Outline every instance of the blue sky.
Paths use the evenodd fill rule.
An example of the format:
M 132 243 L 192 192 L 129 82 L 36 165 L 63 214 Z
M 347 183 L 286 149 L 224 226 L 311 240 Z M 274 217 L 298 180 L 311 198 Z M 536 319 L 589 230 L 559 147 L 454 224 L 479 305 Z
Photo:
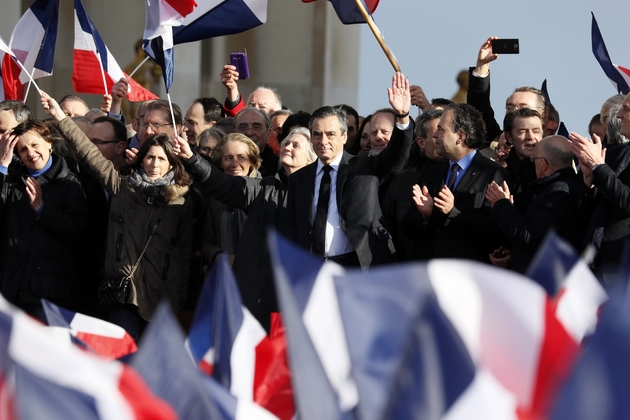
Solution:
M 557 0 L 553 1 L 531 0 L 524 2 L 489 0 L 473 2 L 427 2 L 419 0 L 382 0 L 374 14 L 375 21 L 398 60 L 403 73 L 415 84 L 422 86 L 428 98 L 441 97 L 449 98 L 457 92 L 456 76 L 459 71 L 474 65 L 480 45 L 490 36 L 520 39 L 520 55 L 502 55 L 491 66 L 492 82 L 491 99 L 496 112 L 501 115 L 505 99 L 517 86 L 529 85 L 540 88 L 543 80 L 547 79 L 549 95 L 569 130 L 586 134 L 589 119 L 599 111 L 604 100 L 616 92 L 592 54 L 591 45 L 591 10 L 595 15 L 613 62 L 630 68 L 630 35 L 627 30 L 630 2 L 618 0 L 601 2 L 578 0 Z M 364 116 L 387 104 L 386 88 L 390 83 L 393 70 L 367 25 L 362 25 L 359 82 L 359 113 Z

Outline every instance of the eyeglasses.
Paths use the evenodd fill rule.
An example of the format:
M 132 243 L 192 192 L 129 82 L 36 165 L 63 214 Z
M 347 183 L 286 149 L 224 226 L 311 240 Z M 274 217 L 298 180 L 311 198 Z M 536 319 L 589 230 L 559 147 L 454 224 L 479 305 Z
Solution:
M 270 132 L 277 134 L 280 134 L 282 131 L 282 127 L 280 126 L 281 127 L 270 128 Z
M 117 140 L 107 141 L 96 139 L 91 140 L 91 141 L 94 145 L 99 146 L 107 144 L 115 143 L 119 143 L 121 141 Z
M 140 124 L 140 128 L 143 129 L 145 129 L 150 126 L 155 132 L 165 126 L 169 126 L 173 124 L 171 123 L 144 123 L 144 122 Z
M 242 134 L 247 132 L 250 130 L 253 132 L 260 132 L 264 130 L 265 129 L 264 125 L 260 123 L 248 124 L 243 123 L 236 126 L 236 131 Z
M 541 159 L 548 163 L 548 161 L 543 157 L 530 156 L 530 158 L 531 162 L 535 162 L 537 159 Z
M 512 145 L 509 143 L 505 143 L 505 144 L 500 146 L 496 146 L 494 149 L 495 152 L 501 151 L 505 151 L 507 152 L 511 151 Z

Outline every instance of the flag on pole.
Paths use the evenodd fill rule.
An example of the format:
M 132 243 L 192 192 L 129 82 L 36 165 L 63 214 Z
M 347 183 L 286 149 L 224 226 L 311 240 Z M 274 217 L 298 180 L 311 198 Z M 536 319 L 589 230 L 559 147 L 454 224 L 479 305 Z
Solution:
M 608 52 L 598 25 L 593 13 L 592 14 L 592 23 L 591 27 L 592 45 L 592 49 L 595 57 L 605 73 L 617 91 L 625 95 L 630 92 L 630 75 L 628 69 L 621 68 L 612 62 Z
M 103 320 L 67 310 L 56 305 L 42 298 L 42 303 L 49 326 L 66 329 L 71 336 L 76 338 L 102 357 L 111 360 L 118 359 L 138 350 L 133 338 L 121 327 Z
M 73 73 L 72 78 L 74 89 L 77 93 L 105 94 L 105 83 L 107 86 L 107 92 L 111 92 L 112 86 L 120 79 L 127 76 L 122 70 L 104 43 L 86 12 L 81 0 L 74 0 L 74 31 L 75 35 L 74 46 Z M 155 99 L 160 99 L 132 79 L 129 82 L 129 92 L 126 98 L 133 102 Z
M 24 66 L 27 72 L 35 79 L 52 75 L 58 24 L 58 18 L 59 0 L 36 0 L 26 11 L 17 23 L 12 33 L 9 46 L 16 56 Z M 27 74 L 20 74 L 20 82 L 25 85 L 30 80 Z
M 173 28 L 173 40 L 174 44 L 186 43 L 214 37 L 240 33 L 265 23 L 267 18 L 267 0 L 206 0 L 196 7 L 193 12 L 182 20 L 181 25 Z
M 146 11 L 145 28 L 143 36 L 143 49 L 162 69 L 166 90 L 168 94 L 173 81 L 173 66 L 174 62 L 173 53 L 173 27 L 181 25 L 183 19 L 193 11 L 196 6 L 195 0 L 146 0 Z
M 366 23 L 365 19 L 356 4 L 354 0 L 329 0 L 332 4 L 337 15 L 343 24 L 349 24 Z M 369 14 L 373 14 L 379 4 L 379 0 L 359 0 L 362 1 L 366 10 Z M 317 0 L 301 0 L 306 3 L 315 1 Z
M 55 331 L 38 323 L 21 310 L 10 314 L 3 310 L 0 314 L 0 377 L 12 377 L 11 382 L 3 382 L 1 408 L 6 407 L 5 398 L 10 395 L 19 419 L 60 419 L 65 418 L 102 419 L 176 419 L 175 413 L 169 405 L 151 393 L 147 386 L 133 369 L 119 362 L 107 361 L 72 346 L 68 340 L 60 341 Z
M 285 343 L 282 337 L 270 339 L 263 328 L 248 310 L 243 306 L 233 273 L 225 255 L 220 255 L 204 283 L 190 331 L 187 343 L 194 360 L 200 370 L 213 377 L 240 400 L 256 402 L 280 417 L 290 419 L 294 413 L 289 372 L 286 366 L 286 359 L 284 355 Z
M 24 96 L 24 87 L 19 78 L 21 70 L 15 59 L 14 55 L 6 43 L 0 38 L 0 78 L 2 83 L 0 83 L 0 101 L 9 100 L 22 100 Z

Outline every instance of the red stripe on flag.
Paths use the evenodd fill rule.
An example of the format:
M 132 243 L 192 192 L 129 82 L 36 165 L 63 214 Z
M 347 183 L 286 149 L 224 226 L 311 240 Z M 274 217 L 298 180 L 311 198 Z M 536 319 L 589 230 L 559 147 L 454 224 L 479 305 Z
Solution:
M 209 364 L 209 363 L 202 359 L 199 363 L 198 366 L 199 370 L 200 370 L 204 373 L 209 376 L 212 376 L 213 372 L 213 365 Z
M 624 73 L 629 76 L 630 76 L 630 69 L 625 68 L 621 66 L 617 65 L 617 68 Z
M 10 385 L 7 381 L 4 376 L 0 374 L 0 419 L 7 420 L 18 420 L 19 418 L 16 413 L 15 403 L 14 396 L 14 392 Z
M 137 420 L 141 419 L 162 420 L 177 420 L 177 415 L 172 407 L 167 403 L 153 394 L 137 373 L 128 366 L 124 366 L 122 372 L 119 383 L 118 388 L 129 404 L 133 411 Z
M 159 97 L 132 79 L 129 79 L 127 74 L 125 72 L 125 75 L 129 81 L 131 91 L 127 95 L 127 99 L 132 102 L 141 102 L 149 100 L 155 100 L 160 99 Z
M 131 336 L 125 333 L 124 337 L 120 339 L 82 332 L 77 332 L 76 336 L 81 340 L 87 344 L 97 353 L 101 356 L 109 360 L 117 359 L 137 351 L 137 347 L 135 342 Z
M 541 348 L 538 365 L 536 381 L 531 408 L 524 410 L 519 410 L 519 419 L 539 419 L 548 418 L 554 401 L 561 386 L 567 378 L 579 354 L 579 346 L 568 333 L 556 316 L 556 306 L 562 295 L 562 291 L 553 301 L 548 296 L 545 311 L 545 333 Z
M 191 13 L 197 5 L 195 0 L 165 0 L 170 6 L 182 16 L 184 17 Z
M 296 412 L 291 381 L 291 374 L 286 353 L 287 345 L 283 327 L 280 323 L 279 318 L 272 315 L 272 325 L 271 336 L 264 339 L 256 348 L 256 357 L 254 383 L 254 401 L 275 415 L 282 420 L 288 420 L 293 418 Z
M 99 94 L 105 94 L 102 73 L 98 58 L 93 51 L 81 50 L 74 49 L 72 82 L 76 93 Z M 106 80 L 108 85 L 108 91 L 113 86 L 113 82 L 107 73 L 105 73 Z
M 24 85 L 20 82 L 19 77 L 21 70 L 19 66 L 9 54 L 5 53 L 3 58 L 1 67 L 3 88 L 4 90 L 4 98 L 0 98 L 3 100 L 18 100 L 22 101 L 24 98 Z

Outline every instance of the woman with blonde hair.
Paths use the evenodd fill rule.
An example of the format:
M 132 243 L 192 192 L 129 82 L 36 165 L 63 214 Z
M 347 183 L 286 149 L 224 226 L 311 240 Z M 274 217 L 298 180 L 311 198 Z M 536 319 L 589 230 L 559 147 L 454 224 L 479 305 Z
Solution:
M 222 203 L 211 196 L 208 205 L 202 243 L 202 253 L 206 262 L 209 266 L 213 264 L 219 254 L 226 253 L 230 262 L 234 260 L 241 233 L 247 217 L 243 211 L 233 206 Z M 253 178 L 260 178 L 258 171 L 262 162 L 257 145 L 245 135 L 237 133 L 232 133 L 218 143 L 212 153 L 212 162 L 226 174 L 233 176 L 245 176 Z
M 279 157 L 280 167 L 275 175 L 259 178 L 227 175 L 192 151 L 185 141 L 179 141 L 181 151 L 179 155 L 187 169 L 211 196 L 227 205 L 242 209 L 248 218 L 243 227 L 233 262 L 233 268 L 243 302 L 264 327 L 268 330 L 270 313 L 277 311 L 273 275 L 269 260 L 269 253 L 266 243 L 266 232 L 269 227 L 279 228 L 286 212 L 286 196 L 288 179 L 291 174 L 316 160 L 308 129 L 300 127 L 290 132 L 282 142 Z

